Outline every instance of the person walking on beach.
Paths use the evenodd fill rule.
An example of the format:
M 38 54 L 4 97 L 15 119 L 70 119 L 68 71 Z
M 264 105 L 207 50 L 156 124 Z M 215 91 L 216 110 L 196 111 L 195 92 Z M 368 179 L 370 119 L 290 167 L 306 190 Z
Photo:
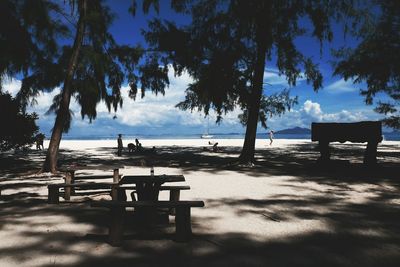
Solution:
M 270 145 L 272 145 L 274 136 L 274 132 L 272 129 L 269 133 Z
M 123 144 L 122 141 L 122 135 L 120 134 L 118 134 L 118 138 L 117 140 L 118 146 L 118 150 L 117 155 L 120 156 L 122 155 Z

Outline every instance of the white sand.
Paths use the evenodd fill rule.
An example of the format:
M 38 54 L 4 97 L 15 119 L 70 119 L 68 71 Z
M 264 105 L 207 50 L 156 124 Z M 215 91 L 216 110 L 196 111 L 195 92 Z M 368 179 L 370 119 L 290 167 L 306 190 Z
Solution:
M 214 163 L 214 160 L 236 158 L 244 140 L 234 139 L 214 139 L 224 150 L 219 153 L 203 151 L 202 147 L 210 147 L 205 139 L 189 139 L 185 140 L 140 140 L 145 148 L 156 146 L 157 154 L 172 153 L 170 161 L 174 161 L 174 155 L 187 155 L 179 158 L 170 168 L 167 164 L 155 165 L 155 174 L 183 174 L 191 190 L 181 192 L 181 200 L 205 200 L 206 208 L 192 208 L 194 240 L 183 245 L 168 239 L 145 240 L 127 237 L 122 248 L 111 247 L 105 241 L 107 212 L 91 209 L 88 204 L 69 204 L 53 205 L 45 204 L 47 193 L 46 184 L 61 182 L 61 178 L 39 175 L 14 175 L 9 171 L 0 182 L 4 187 L 0 201 L 0 266 L 179 266 L 295 266 L 396 266 L 400 260 L 400 239 L 399 224 L 400 204 L 399 175 L 397 180 L 393 178 L 399 167 L 400 142 L 384 141 L 379 148 L 378 159 L 384 166 L 382 171 L 367 171 L 359 164 L 362 160 L 362 145 L 350 145 L 357 151 L 344 155 L 338 152 L 347 151 L 350 144 L 334 145 L 338 151 L 332 158 L 350 160 L 350 173 L 342 171 L 340 166 L 326 171 L 314 171 L 313 165 L 318 155 L 310 141 L 275 139 L 273 145 L 269 147 L 269 140 L 256 140 L 257 159 L 266 163 L 252 168 L 242 167 L 230 169 Z M 62 140 L 60 148 L 64 151 L 60 157 L 60 161 L 69 160 L 79 164 L 80 158 L 95 159 L 90 166 L 100 160 L 104 163 L 122 161 L 122 174 L 149 174 L 149 166 L 138 167 L 140 157 L 124 154 L 121 158 L 113 155 L 117 140 Z M 82 170 L 77 173 L 104 173 L 100 165 L 98 169 Z M 43 154 L 30 156 L 33 161 L 43 158 Z M 162 192 L 160 199 L 168 199 L 168 192 Z M 203 166 L 196 163 L 204 158 L 208 163 Z M 92 198 L 108 198 L 107 193 Z M 174 233 L 173 223 L 166 231 Z M 124 140 L 124 146 L 135 140 Z M 86 197 L 75 197 L 80 201 Z

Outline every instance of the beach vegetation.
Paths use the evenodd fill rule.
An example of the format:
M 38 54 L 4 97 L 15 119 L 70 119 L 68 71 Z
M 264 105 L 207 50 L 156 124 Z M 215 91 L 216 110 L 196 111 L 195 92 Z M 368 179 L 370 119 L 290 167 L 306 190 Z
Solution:
M 289 87 L 293 87 L 300 78 L 305 79 L 312 87 L 316 91 L 322 87 L 323 78 L 318 65 L 312 57 L 308 56 L 295 45 L 296 38 L 307 36 L 314 38 L 320 45 L 333 39 L 332 24 L 353 16 L 353 1 L 203 1 L 172 1 L 175 11 L 192 16 L 189 24 L 180 26 L 171 21 L 153 20 L 149 25 L 150 30 L 143 33 L 151 49 L 155 51 L 155 56 L 160 64 L 172 68 L 178 76 L 186 71 L 194 81 L 187 87 L 185 99 L 176 106 L 182 109 L 203 111 L 207 116 L 212 109 L 218 114 L 217 123 L 221 120 L 224 114 L 239 107 L 244 112 L 238 117 L 246 127 L 245 139 L 239 162 L 250 163 L 254 162 L 255 142 L 258 123 L 267 128 L 267 117 L 279 115 L 290 109 L 297 101 L 296 97 L 291 97 L 287 88 L 283 88 L 278 92 L 271 93 L 266 85 L 268 81 L 265 76 L 266 69 L 276 69 L 278 73 L 286 78 Z
M 38 127 L 36 124 L 36 119 L 38 118 L 36 113 L 25 113 L 21 107 L 20 103 L 8 93 L 0 93 L 0 105 L 1 109 L 0 116 L 0 151 L 6 151 L 12 149 L 16 149 L 28 146 L 34 143 L 36 135 L 38 131 Z
M 360 92 L 368 105 L 376 104 L 375 112 L 386 115 L 383 121 L 385 125 L 396 129 L 400 129 L 400 55 L 399 51 L 400 47 L 400 2 L 396 0 L 388 0 L 386 1 L 376 1 L 380 12 L 370 13 L 370 19 L 366 20 L 363 25 L 354 35 L 360 39 L 360 43 L 354 48 L 344 47 L 336 51 L 336 55 L 339 59 L 335 65 L 335 74 L 354 81 L 355 84 L 360 84 L 362 88 Z M 377 98 L 381 100 L 374 101 Z
M 104 101 L 109 111 L 118 109 L 123 103 L 120 90 L 124 83 L 128 83 L 130 87 L 130 95 L 134 98 L 137 91 L 138 83 L 142 83 L 142 88 L 154 88 L 152 81 L 147 81 L 141 73 L 146 73 L 147 69 L 142 69 L 135 72 L 136 65 L 143 54 L 143 49 L 139 46 L 118 45 L 110 32 L 110 26 L 115 16 L 103 1 L 73 0 L 63 3 L 51 2 L 54 7 L 53 14 L 45 13 L 46 17 L 59 17 L 63 25 L 63 32 L 67 29 L 63 39 L 59 39 L 52 46 L 54 53 L 27 67 L 29 71 L 24 72 L 20 91 L 18 97 L 25 107 L 30 101 L 34 103 L 36 96 L 42 91 L 48 92 L 60 87 L 60 93 L 55 96 L 52 104 L 49 108 L 48 113 L 55 113 L 56 117 L 42 171 L 56 172 L 59 147 L 63 132 L 68 132 L 73 116 L 70 106 L 71 98 L 76 100 L 80 107 L 82 120 L 86 117 L 91 121 L 97 117 L 96 108 L 98 103 Z M 162 68 L 156 73 L 153 68 L 152 76 L 164 75 Z M 34 0 L 39 3 L 48 1 Z M 145 8 L 149 8 L 146 3 Z

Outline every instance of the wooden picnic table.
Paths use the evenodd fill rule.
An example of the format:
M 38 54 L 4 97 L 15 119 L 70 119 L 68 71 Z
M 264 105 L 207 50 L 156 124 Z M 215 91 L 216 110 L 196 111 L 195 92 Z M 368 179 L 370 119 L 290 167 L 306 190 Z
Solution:
M 162 184 L 168 182 L 181 182 L 185 181 L 184 175 L 136 175 L 132 176 L 128 174 L 127 176 L 123 176 L 119 183 L 120 187 L 122 185 L 133 184 L 135 185 L 135 189 L 137 196 L 137 201 L 153 201 L 158 202 L 159 193 Z M 164 221 L 168 221 L 168 214 L 159 214 L 155 205 L 151 207 L 135 207 L 135 215 L 139 223 L 146 227 L 149 227 L 158 221 L 159 222 Z M 134 197 L 131 198 L 134 200 Z
M 136 189 L 138 200 L 142 201 L 143 200 L 148 200 L 157 201 L 160 189 L 160 187 L 163 183 L 170 182 L 181 182 L 185 181 L 185 177 L 182 175 L 134 175 L 136 176 L 126 175 L 128 176 L 123 176 L 119 183 L 121 185 L 132 184 L 136 184 Z

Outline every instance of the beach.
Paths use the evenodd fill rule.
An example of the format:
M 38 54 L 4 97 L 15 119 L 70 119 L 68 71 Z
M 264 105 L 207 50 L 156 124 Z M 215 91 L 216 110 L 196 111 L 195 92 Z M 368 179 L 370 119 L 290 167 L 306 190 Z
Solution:
M 45 151 L 31 150 L 5 153 L 1 154 L 0 243 L 0 266 L 179 266 L 397 266 L 400 261 L 400 141 L 384 141 L 378 145 L 378 166 L 370 169 L 362 164 L 365 144 L 332 143 L 332 164 L 323 168 L 316 164 L 319 154 L 315 143 L 305 139 L 277 139 L 269 146 L 269 138 L 256 140 L 256 162 L 254 166 L 231 164 L 239 156 L 244 139 L 168 139 L 140 140 L 144 149 L 141 153 L 129 153 L 126 148 L 120 158 L 116 154 L 117 140 L 62 140 L 60 146 L 60 169 L 76 169 L 76 175 L 111 174 L 116 165 L 123 175 L 149 175 L 153 165 L 155 174 L 183 174 L 190 189 L 181 192 L 181 200 L 204 200 L 205 207 L 191 209 L 193 238 L 189 243 L 175 242 L 171 236 L 175 232 L 174 217 L 170 216 L 168 225 L 157 228 L 153 236 L 137 236 L 132 228 L 127 227 L 122 247 L 112 247 L 107 242 L 108 210 L 90 207 L 90 200 L 111 199 L 107 192 L 90 195 L 75 196 L 72 203 L 47 204 L 47 184 L 63 182 L 63 175 L 37 174 L 45 157 Z M 214 152 L 209 142 L 218 142 L 219 151 Z M 161 192 L 160 199 L 168 199 L 168 192 Z M 135 143 L 133 139 L 124 139 L 122 144 Z M 49 145 L 45 140 L 44 147 Z

